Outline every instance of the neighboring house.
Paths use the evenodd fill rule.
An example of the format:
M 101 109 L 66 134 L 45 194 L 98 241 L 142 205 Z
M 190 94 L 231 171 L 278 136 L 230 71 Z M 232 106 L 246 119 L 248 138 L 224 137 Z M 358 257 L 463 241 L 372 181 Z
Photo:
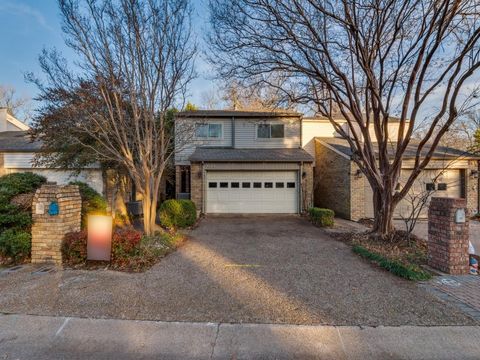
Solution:
M 77 173 L 66 169 L 39 167 L 35 167 L 33 163 L 34 157 L 41 149 L 42 143 L 39 141 L 32 142 L 28 133 L 29 127 L 14 117 L 7 113 L 7 109 L 0 107 L 0 176 L 3 175 L 18 172 L 33 172 L 46 177 L 48 181 L 55 182 L 59 184 L 65 184 L 71 181 L 82 181 L 88 184 L 100 193 L 104 193 L 104 181 L 101 169 L 97 167 L 86 168 Z
M 190 198 L 195 202 L 197 209 L 205 213 L 301 213 L 313 205 L 313 183 L 312 164 L 315 159 L 303 149 L 301 144 L 302 118 L 301 114 L 290 112 L 201 111 L 189 111 L 176 114 L 176 151 L 175 155 L 176 193 L 178 198 Z M 191 133 L 190 137 L 184 133 Z
M 314 171 L 314 202 L 316 206 L 332 208 L 338 216 L 353 220 L 358 220 L 364 218 L 373 218 L 374 214 L 373 205 L 373 192 L 367 180 L 352 159 L 352 152 L 347 141 L 338 135 L 327 118 L 304 118 L 303 122 L 302 135 L 302 145 L 315 158 Z M 398 204 L 395 214 L 396 218 L 406 217 L 412 213 L 412 206 L 418 206 L 421 197 L 425 197 L 428 205 L 428 198 L 432 196 L 441 196 L 466 198 L 468 208 L 471 214 L 477 213 L 479 208 L 478 185 L 478 161 L 480 157 L 455 149 L 438 146 L 432 159 L 427 167 L 418 178 L 406 197 Z M 400 179 L 398 190 L 410 175 L 417 148 L 413 141 L 404 154 Z M 392 149 L 397 136 L 399 123 L 397 119 L 393 118 L 389 125 L 392 143 Z M 428 206 L 424 206 L 420 213 L 420 217 L 425 218 L 428 214 Z M 341 118 L 339 123 L 346 127 Z M 372 132 L 371 137 L 375 138 Z

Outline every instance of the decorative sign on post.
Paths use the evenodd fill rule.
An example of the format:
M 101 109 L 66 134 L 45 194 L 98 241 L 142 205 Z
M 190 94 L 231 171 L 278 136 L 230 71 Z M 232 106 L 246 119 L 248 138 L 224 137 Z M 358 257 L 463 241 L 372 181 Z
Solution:
M 56 201 L 52 201 L 49 205 L 49 207 L 48 212 L 50 216 L 55 216 L 59 214 L 59 206 L 57 202 Z
M 88 228 L 87 251 L 87 259 L 89 260 L 110 261 L 112 235 L 112 216 L 96 215 L 88 215 Z
M 455 215 L 455 223 L 459 224 L 460 223 L 464 223 L 466 222 L 466 218 L 465 209 L 461 208 L 460 208 L 456 210 Z

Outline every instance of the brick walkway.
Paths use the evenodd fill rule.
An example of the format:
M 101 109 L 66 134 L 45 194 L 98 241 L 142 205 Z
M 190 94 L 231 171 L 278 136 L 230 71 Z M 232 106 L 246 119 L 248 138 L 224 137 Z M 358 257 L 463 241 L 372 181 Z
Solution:
M 429 291 L 441 299 L 451 303 L 457 306 L 468 315 L 477 320 L 480 320 L 480 276 L 466 275 L 446 275 L 436 277 L 428 282 L 422 283 L 421 286 L 426 288 Z

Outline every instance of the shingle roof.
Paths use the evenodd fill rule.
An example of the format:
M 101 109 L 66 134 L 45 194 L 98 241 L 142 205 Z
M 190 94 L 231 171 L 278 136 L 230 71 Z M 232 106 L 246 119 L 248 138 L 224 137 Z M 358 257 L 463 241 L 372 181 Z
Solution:
M 463 158 L 480 159 L 479 155 L 448 147 L 438 145 L 433 154 L 432 158 L 437 159 L 452 159 Z M 353 153 L 349 145 L 348 141 L 342 138 L 321 138 L 317 137 L 317 139 L 329 145 L 347 156 L 351 157 Z M 404 152 L 403 159 L 410 159 L 415 158 L 418 145 L 419 142 L 411 141 Z M 421 155 L 425 156 L 427 152 L 430 148 L 428 144 L 422 149 Z M 389 149 L 392 154 L 396 149 L 396 143 L 391 143 Z M 375 153 L 378 154 L 378 148 L 377 144 L 374 144 Z
M 0 151 L 13 152 L 33 152 L 41 150 L 42 145 L 41 141 L 36 141 L 32 142 L 30 137 L 27 131 L 6 131 L 4 132 L 0 132 Z
M 177 117 L 190 118 L 197 118 L 228 117 L 226 118 L 237 117 L 241 118 L 250 117 L 299 117 L 303 114 L 291 111 L 245 111 L 223 110 L 196 110 L 194 111 L 183 111 L 176 114 Z
M 190 161 L 195 162 L 205 161 L 206 162 L 312 162 L 314 161 L 313 157 L 304 150 L 299 148 L 263 149 L 245 149 L 223 148 L 217 148 L 197 147 L 193 154 L 189 158 Z

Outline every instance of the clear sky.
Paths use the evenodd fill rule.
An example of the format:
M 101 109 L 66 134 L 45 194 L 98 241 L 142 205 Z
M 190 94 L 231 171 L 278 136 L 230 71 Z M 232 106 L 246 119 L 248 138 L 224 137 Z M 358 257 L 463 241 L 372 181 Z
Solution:
M 35 97 L 36 89 L 34 85 L 26 83 L 24 79 L 24 73 L 30 71 L 41 76 L 41 71 L 38 64 L 38 57 L 43 47 L 50 48 L 55 47 L 59 50 L 69 59 L 73 56 L 64 43 L 60 25 L 60 19 L 56 0 L 0 0 L 0 38 L 2 39 L 0 47 L 0 84 L 14 87 L 20 96 Z M 212 74 L 211 70 L 200 54 L 195 67 L 199 76 L 190 86 L 190 101 L 200 105 L 202 93 L 213 88 Z M 202 41 L 201 34 L 205 27 L 207 15 L 206 10 L 206 0 L 193 0 L 195 7 L 194 25 L 198 40 Z

